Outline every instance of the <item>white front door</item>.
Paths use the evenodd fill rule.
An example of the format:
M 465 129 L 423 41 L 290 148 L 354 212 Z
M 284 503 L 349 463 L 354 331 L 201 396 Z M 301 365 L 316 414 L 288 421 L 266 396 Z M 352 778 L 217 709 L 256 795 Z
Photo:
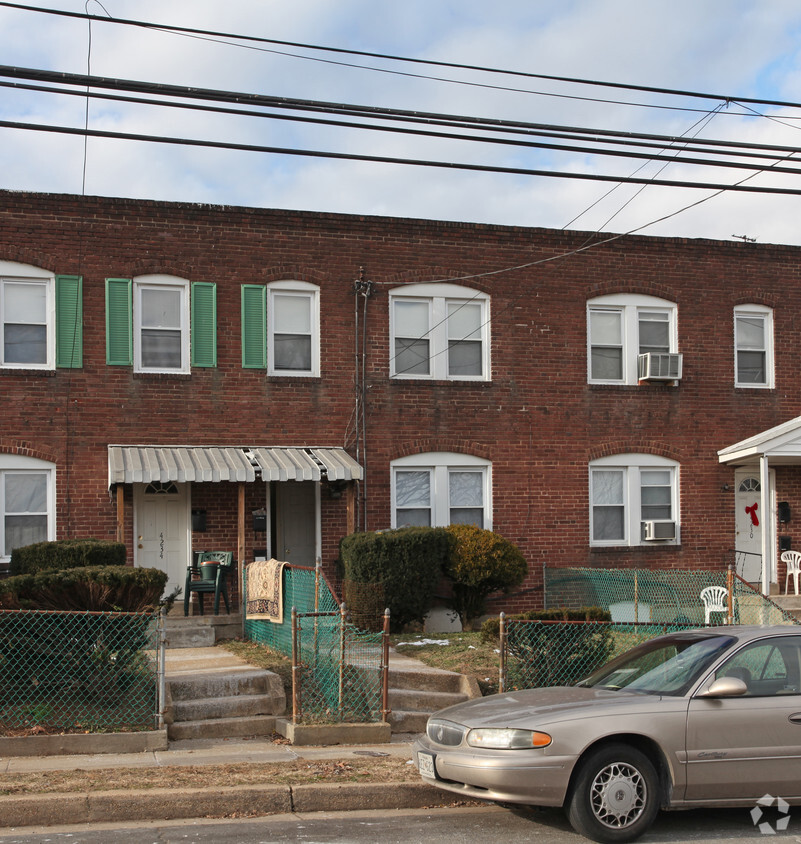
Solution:
M 279 557 L 282 561 L 308 566 L 314 566 L 318 552 L 318 526 L 319 522 L 318 497 L 319 484 L 312 482 L 301 482 L 290 481 L 277 484 L 276 513 L 276 546 Z
M 735 472 L 735 533 L 736 573 L 749 583 L 761 584 L 762 574 L 762 534 L 764 515 L 761 511 L 761 489 L 759 471 L 757 466 L 754 470 L 739 470 Z
M 168 578 L 165 594 L 171 593 L 176 586 L 184 587 L 190 547 L 189 531 L 190 519 L 188 485 L 171 483 L 134 484 L 135 565 L 160 569 L 167 572 Z

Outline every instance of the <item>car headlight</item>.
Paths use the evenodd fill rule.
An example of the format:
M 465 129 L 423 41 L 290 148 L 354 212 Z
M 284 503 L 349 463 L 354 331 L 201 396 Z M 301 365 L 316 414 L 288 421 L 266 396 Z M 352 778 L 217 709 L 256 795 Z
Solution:
M 548 746 L 552 740 L 551 736 L 543 732 L 515 729 L 482 728 L 470 730 L 467 736 L 467 744 L 472 747 L 495 749 L 515 749 L 540 748 Z

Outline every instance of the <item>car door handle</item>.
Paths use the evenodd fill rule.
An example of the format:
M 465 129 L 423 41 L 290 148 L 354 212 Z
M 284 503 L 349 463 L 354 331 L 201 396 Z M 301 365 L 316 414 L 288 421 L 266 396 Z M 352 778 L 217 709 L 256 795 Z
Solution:
M 789 716 L 789 720 L 793 723 L 801 725 L 801 713 L 795 713 Z

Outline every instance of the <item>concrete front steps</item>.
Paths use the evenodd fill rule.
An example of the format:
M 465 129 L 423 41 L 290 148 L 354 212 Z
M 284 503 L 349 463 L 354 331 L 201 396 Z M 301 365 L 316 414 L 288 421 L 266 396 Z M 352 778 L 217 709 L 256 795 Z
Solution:
M 240 637 L 242 633 L 242 613 L 222 614 L 192 615 L 183 617 L 183 603 L 179 602 L 166 617 L 167 648 L 181 648 L 213 647 L 218 641 Z
M 283 685 L 279 677 L 271 672 L 251 666 L 222 648 L 168 649 L 166 654 L 167 713 L 166 718 L 169 740 L 239 737 L 257 735 L 271 735 L 275 730 L 275 719 L 285 711 L 286 703 Z
M 420 733 L 425 731 L 426 721 L 431 714 L 443 708 L 482 695 L 477 681 L 473 678 L 453 672 L 432 668 L 415 659 L 402 656 L 391 650 L 389 662 L 389 706 L 391 710 L 389 719 L 393 733 Z
M 791 592 L 789 595 L 771 594 L 770 599 L 784 610 L 784 611 L 793 616 L 801 623 L 801 596 L 797 596 Z M 790 587 L 792 590 L 792 582 Z

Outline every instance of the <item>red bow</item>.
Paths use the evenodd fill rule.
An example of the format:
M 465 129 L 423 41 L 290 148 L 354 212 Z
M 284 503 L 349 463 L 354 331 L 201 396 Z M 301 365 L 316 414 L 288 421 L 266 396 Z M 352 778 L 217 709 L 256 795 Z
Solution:
M 745 507 L 745 512 L 750 515 L 753 526 L 759 526 L 759 521 L 756 512 L 758 508 L 758 504 L 756 501 L 753 505 Z

